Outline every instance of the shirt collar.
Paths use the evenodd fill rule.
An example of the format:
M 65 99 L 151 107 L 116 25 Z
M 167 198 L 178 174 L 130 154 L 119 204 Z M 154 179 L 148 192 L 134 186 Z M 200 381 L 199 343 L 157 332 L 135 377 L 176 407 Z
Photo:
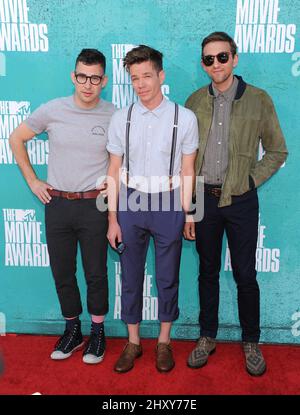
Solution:
M 231 84 L 230 88 L 223 92 L 221 92 L 213 85 L 212 84 L 213 91 L 215 98 L 224 97 L 225 100 L 228 101 L 233 101 L 236 94 L 237 89 L 238 85 L 238 81 L 236 77 L 234 75 L 232 85 Z
M 150 110 L 143 105 L 139 98 L 136 104 L 141 114 L 151 113 L 155 115 L 155 116 L 159 118 L 164 111 L 168 105 L 169 102 L 164 96 L 161 102 L 157 107 L 152 110 Z

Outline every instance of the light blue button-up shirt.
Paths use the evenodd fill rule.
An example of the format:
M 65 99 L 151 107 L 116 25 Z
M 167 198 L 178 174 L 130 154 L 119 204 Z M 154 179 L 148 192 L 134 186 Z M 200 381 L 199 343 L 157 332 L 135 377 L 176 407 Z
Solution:
M 135 103 L 132 111 L 130 128 L 129 143 L 129 186 L 148 193 L 160 191 L 167 191 L 169 188 L 169 171 L 173 131 L 174 124 L 175 104 L 164 97 L 159 106 L 152 110 L 147 109 L 139 100 Z M 181 169 L 181 160 L 183 154 L 192 154 L 198 149 L 198 129 L 196 117 L 192 111 L 179 105 L 178 120 L 178 126 L 176 150 L 174 161 L 173 182 L 174 188 L 179 185 L 179 177 Z M 108 132 L 108 138 L 107 151 L 115 155 L 123 156 L 125 152 L 126 123 L 127 119 L 128 106 L 118 111 L 112 116 Z M 126 162 L 124 156 L 123 163 L 123 172 L 121 178 L 122 182 L 126 184 Z

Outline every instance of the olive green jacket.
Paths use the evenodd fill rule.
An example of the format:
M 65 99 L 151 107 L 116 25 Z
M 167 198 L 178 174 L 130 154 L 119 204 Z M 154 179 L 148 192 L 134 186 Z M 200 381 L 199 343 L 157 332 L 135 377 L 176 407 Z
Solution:
M 228 166 L 222 187 L 222 191 L 219 203 L 219 208 L 232 204 L 232 195 L 240 195 L 251 189 L 249 175 L 253 180 L 256 188 L 274 174 L 285 161 L 288 153 L 284 139 L 272 100 L 265 91 L 245 83 L 241 77 L 237 76 L 239 82 L 236 95 L 232 105 L 229 130 Z M 214 96 L 211 84 L 194 92 L 187 100 L 185 106 L 193 111 L 197 117 L 199 128 L 199 148 L 196 163 L 196 175 L 200 172 L 204 157 L 205 151 L 213 116 L 213 106 Z M 258 152 L 260 139 L 265 153 L 262 159 L 258 162 Z

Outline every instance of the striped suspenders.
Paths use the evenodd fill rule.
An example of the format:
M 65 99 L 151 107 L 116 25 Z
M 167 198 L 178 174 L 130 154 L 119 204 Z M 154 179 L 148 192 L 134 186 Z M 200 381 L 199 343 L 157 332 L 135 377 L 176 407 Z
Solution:
M 172 180 L 174 168 L 175 155 L 176 149 L 177 140 L 178 122 L 178 105 L 176 102 L 175 105 L 174 122 L 173 127 L 172 142 L 170 159 L 169 172 L 169 176 L 170 192 L 172 189 Z M 131 116 L 134 103 L 129 106 L 127 116 L 126 127 L 125 146 L 126 168 L 126 181 L 127 187 L 129 182 L 129 138 L 130 130 Z

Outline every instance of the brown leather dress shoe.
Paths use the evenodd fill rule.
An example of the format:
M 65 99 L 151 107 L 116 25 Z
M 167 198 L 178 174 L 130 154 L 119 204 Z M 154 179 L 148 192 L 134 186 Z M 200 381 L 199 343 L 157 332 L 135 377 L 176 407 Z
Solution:
M 114 367 L 114 370 L 119 373 L 123 373 L 127 372 L 133 368 L 134 366 L 134 360 L 142 355 L 142 346 L 138 345 L 128 342 L 125 346 L 121 354 Z
M 167 372 L 171 370 L 172 370 L 175 365 L 175 362 L 173 358 L 171 345 L 169 344 L 163 343 L 159 343 L 157 344 L 156 353 L 156 367 L 159 372 Z

